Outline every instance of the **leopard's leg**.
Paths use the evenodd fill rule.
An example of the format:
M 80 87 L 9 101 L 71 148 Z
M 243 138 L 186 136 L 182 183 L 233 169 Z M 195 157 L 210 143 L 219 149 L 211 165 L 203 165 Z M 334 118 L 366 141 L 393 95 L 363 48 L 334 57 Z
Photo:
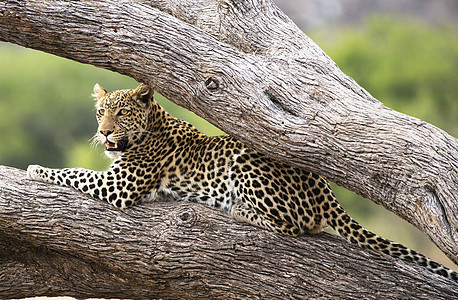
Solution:
M 137 186 L 128 181 L 128 178 L 122 178 L 111 169 L 107 171 L 101 172 L 78 168 L 53 169 L 43 167 L 36 165 L 30 165 L 27 170 L 27 178 L 42 182 L 55 184 L 72 187 L 95 198 L 104 200 L 119 208 L 124 208 L 132 206 L 142 195 L 140 192 L 142 187 Z
M 300 233 L 300 229 L 296 226 L 279 219 L 270 218 L 270 217 L 254 209 L 243 203 L 236 203 L 231 208 L 231 215 L 237 220 L 245 222 L 271 231 L 286 234 L 293 236 L 298 236 Z

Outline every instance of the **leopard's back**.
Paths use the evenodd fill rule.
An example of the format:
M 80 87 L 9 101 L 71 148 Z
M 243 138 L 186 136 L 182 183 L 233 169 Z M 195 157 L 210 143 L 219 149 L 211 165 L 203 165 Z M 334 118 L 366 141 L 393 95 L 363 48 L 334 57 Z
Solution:
M 457 273 L 408 248 L 380 237 L 361 226 L 347 214 L 337 201 L 327 181 L 319 175 L 273 160 L 265 155 L 248 148 L 242 143 L 229 136 L 209 137 L 197 131 L 192 125 L 171 116 L 154 101 L 151 89 L 143 84 L 134 90 L 122 90 L 108 93 L 97 84 L 93 92 L 97 98 L 97 118 L 99 126 L 95 139 L 105 146 L 109 156 L 116 158 L 109 170 L 102 172 L 80 169 L 51 169 L 34 166 L 29 167 L 28 174 L 29 178 L 73 187 L 94 197 L 105 200 L 119 208 L 126 208 L 145 198 L 154 198 L 157 193 L 166 193 L 171 199 L 192 201 L 227 210 L 236 219 L 279 233 L 295 236 L 306 233 L 317 233 L 329 225 L 338 233 L 352 243 L 419 264 L 438 274 L 457 281 Z

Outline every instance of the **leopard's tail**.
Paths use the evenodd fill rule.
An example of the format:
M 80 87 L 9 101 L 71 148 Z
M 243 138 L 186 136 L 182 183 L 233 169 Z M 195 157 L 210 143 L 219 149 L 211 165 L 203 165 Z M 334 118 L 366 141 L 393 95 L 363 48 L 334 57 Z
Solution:
M 442 276 L 458 282 L 458 273 L 442 265 L 419 253 L 402 245 L 383 238 L 364 228 L 351 218 L 336 201 L 334 205 L 334 213 L 327 223 L 331 227 L 343 237 L 344 237 L 350 242 L 358 245 L 363 248 L 369 248 L 388 255 L 408 261 L 411 261 L 433 272 Z

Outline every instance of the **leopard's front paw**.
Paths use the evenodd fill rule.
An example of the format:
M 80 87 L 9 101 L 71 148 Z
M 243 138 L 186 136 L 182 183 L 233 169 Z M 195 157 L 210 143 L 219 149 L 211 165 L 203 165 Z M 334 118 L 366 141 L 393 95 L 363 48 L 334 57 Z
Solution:
M 41 181 L 45 181 L 44 178 L 43 174 L 44 172 L 44 168 L 38 165 L 29 165 L 27 169 L 27 178 L 32 180 Z

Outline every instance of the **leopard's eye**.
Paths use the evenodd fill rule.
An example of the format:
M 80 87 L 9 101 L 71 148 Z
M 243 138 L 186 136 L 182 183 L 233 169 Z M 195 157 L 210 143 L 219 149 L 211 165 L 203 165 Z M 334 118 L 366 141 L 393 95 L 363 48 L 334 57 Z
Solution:
M 103 116 L 105 113 L 105 109 L 101 108 L 102 109 L 98 109 L 97 112 L 98 115 Z
M 125 116 L 130 115 L 131 111 L 128 109 L 121 109 L 118 113 L 118 115 L 123 116 Z

